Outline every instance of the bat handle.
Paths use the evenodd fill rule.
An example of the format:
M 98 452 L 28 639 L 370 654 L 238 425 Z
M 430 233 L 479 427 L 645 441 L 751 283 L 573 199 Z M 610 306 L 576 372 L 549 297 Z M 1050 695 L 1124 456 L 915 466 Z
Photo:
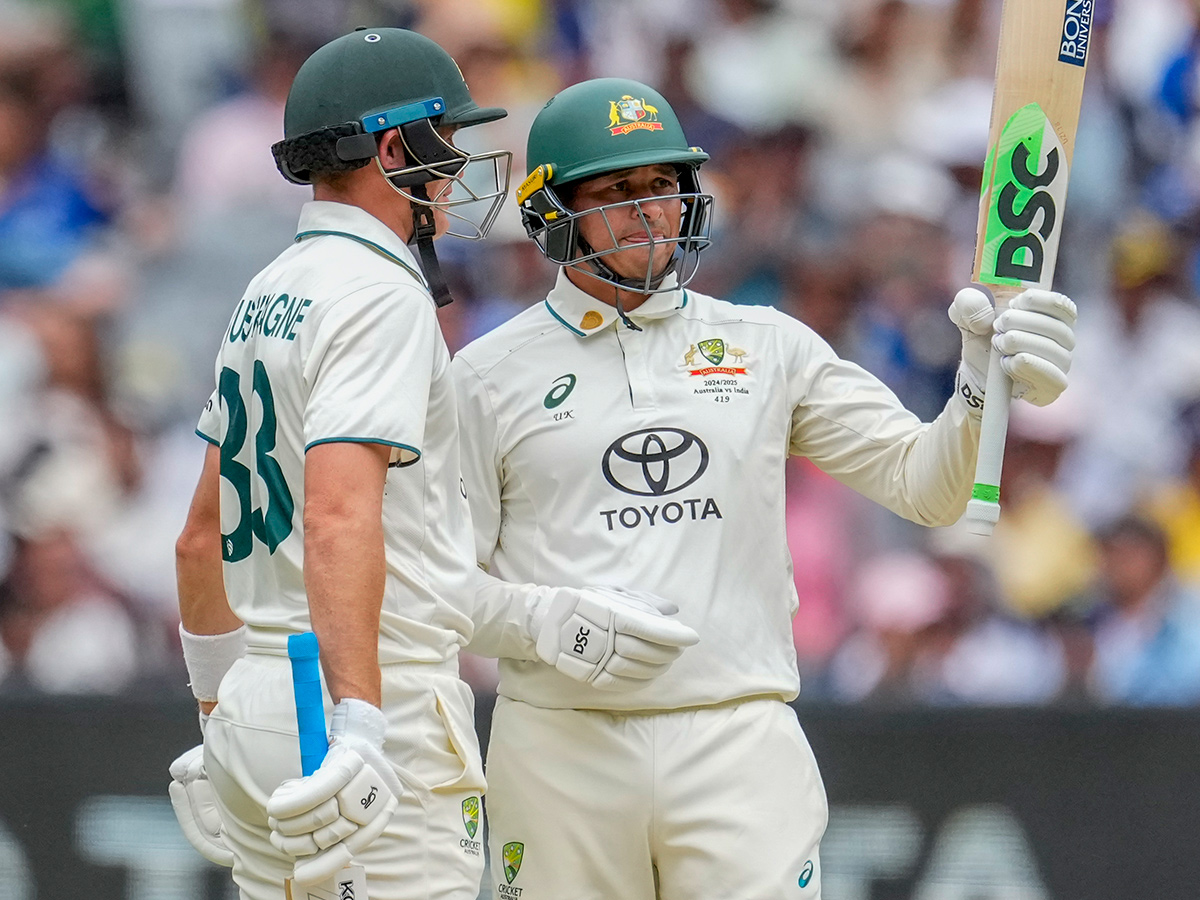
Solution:
M 299 739 L 302 775 L 311 775 L 320 765 L 329 749 L 325 722 L 323 697 L 320 679 L 319 646 L 316 635 L 310 631 L 288 636 L 288 655 L 291 663 Z
M 991 535 L 1000 515 L 1000 489 L 1002 468 L 1012 393 L 1012 381 L 1004 372 L 1001 364 L 1002 354 L 993 347 L 989 359 L 975 479 L 971 497 L 965 514 L 968 530 L 973 534 Z M 997 315 L 1007 307 L 1009 301 L 1017 292 L 993 288 Z

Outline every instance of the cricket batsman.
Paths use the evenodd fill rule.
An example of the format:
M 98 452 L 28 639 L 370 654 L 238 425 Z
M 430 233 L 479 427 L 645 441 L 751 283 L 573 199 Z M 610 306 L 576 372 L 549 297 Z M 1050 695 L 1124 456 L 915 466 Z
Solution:
M 294 879 L 296 899 L 352 862 L 365 868 L 372 900 L 475 900 L 484 863 L 476 829 L 484 778 L 473 724 L 473 693 L 458 677 L 458 649 L 468 641 L 477 571 L 461 474 L 451 362 L 434 306 L 446 295 L 431 242 L 450 229 L 459 205 L 479 200 L 490 205 L 470 237 L 483 236 L 506 192 L 511 155 L 501 151 L 470 155 L 455 147 L 456 130 L 500 118 L 506 111 L 477 107 L 453 59 L 430 39 L 396 28 L 357 30 L 318 49 L 297 73 L 286 104 L 283 140 L 273 148 L 279 169 L 288 180 L 313 186 L 313 200 L 302 209 L 295 242 L 253 279 L 233 313 L 215 362 L 216 388 L 197 429 L 210 444 L 189 516 L 177 546 L 183 649 L 194 694 L 200 703 L 203 743 L 172 764 L 171 797 L 185 834 L 207 858 L 230 866 L 243 900 L 283 900 L 286 879 Z M 302 778 L 287 637 L 310 629 L 319 636 L 331 748 L 319 769 Z M 493 176 L 491 191 L 468 188 L 478 167 Z
M 949 525 L 962 515 L 971 492 L 988 355 L 999 352 L 1019 394 L 1043 406 L 1065 389 L 1073 343 L 1074 303 L 1058 293 L 1028 290 L 997 318 L 986 294 L 961 290 L 948 311 L 964 337 L 957 389 L 935 421 L 924 425 L 875 376 L 840 358 L 807 326 L 772 308 L 736 306 L 687 288 L 707 244 L 712 198 L 702 191 L 698 172 L 709 156 L 688 143 L 668 102 L 650 86 L 610 77 L 576 84 L 552 98 L 535 119 L 528 138 L 528 178 L 516 193 L 528 234 L 561 270 L 548 298 L 462 350 L 453 361 L 463 442 L 463 468 L 479 563 L 501 582 L 569 587 L 603 584 L 660 598 L 659 607 L 630 596 L 629 606 L 692 628 L 700 639 L 664 672 L 632 659 L 622 662 L 623 681 L 602 683 L 596 676 L 622 642 L 606 615 L 566 600 L 524 606 L 520 593 L 476 605 L 473 650 L 500 657 L 501 676 L 490 741 L 487 806 L 494 896 L 508 900 L 783 900 L 821 897 L 820 842 L 829 813 L 818 766 L 789 702 L 800 690 L 790 623 L 798 607 L 784 527 L 785 461 L 797 454 L 900 516 L 928 525 Z

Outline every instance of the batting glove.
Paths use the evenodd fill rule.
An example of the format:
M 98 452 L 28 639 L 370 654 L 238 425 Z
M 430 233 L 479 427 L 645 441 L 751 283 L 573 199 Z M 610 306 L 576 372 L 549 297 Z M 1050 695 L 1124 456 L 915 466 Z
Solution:
M 981 408 L 990 353 L 993 347 L 1002 354 L 1001 366 L 1013 383 L 1013 396 L 1040 406 L 1046 406 L 1058 397 L 1066 387 L 1075 341 L 1073 328 L 1077 315 L 1076 305 L 1062 293 L 1030 288 L 1014 298 L 998 317 L 988 296 L 974 287 L 959 291 L 949 309 L 949 316 L 962 333 L 963 351 L 957 389 L 972 407 Z
M 175 815 L 186 838 L 199 853 L 214 864 L 232 868 L 234 862 L 233 853 L 225 844 L 221 835 L 221 823 L 213 789 L 204 767 L 203 752 L 204 748 L 202 744 L 187 751 L 171 763 L 169 770 L 172 779 L 168 791 Z M 208 717 L 201 715 L 202 733 Z
M 580 589 L 557 588 L 541 620 L 535 624 L 536 651 L 540 659 L 572 678 L 604 690 L 635 690 L 666 671 L 684 649 L 698 642 L 699 637 L 693 629 L 669 617 L 678 612 L 678 607 L 669 601 L 651 594 L 614 588 L 592 587 Z
M 390 822 L 403 791 L 400 781 L 382 752 L 386 727 L 385 715 L 375 706 L 359 699 L 346 699 L 336 704 L 331 722 L 329 750 L 319 769 L 307 777 L 285 781 L 272 795 L 267 805 L 271 844 L 282 852 L 297 858 L 292 879 L 301 886 L 325 881 L 351 862 L 352 857 L 376 839 Z

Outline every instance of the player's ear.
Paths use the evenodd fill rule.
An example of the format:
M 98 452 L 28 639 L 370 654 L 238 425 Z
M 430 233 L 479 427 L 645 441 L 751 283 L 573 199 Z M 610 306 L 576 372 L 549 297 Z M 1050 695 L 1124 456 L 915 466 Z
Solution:
M 405 168 L 407 158 L 403 142 L 398 128 L 392 128 L 383 133 L 379 141 L 378 155 L 384 168 L 390 170 Z

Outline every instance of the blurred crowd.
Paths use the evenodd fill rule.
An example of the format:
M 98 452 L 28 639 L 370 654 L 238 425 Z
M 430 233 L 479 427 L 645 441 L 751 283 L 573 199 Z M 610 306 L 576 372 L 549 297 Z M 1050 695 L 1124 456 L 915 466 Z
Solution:
M 291 76 L 313 48 L 359 24 L 417 27 L 455 55 L 479 104 L 507 106 L 510 117 L 463 134 L 475 146 L 512 148 L 522 176 L 525 134 L 536 111 L 556 90 L 582 78 L 618 74 L 656 85 L 673 104 L 691 141 L 711 153 L 702 182 L 716 196 L 714 237 L 693 287 L 737 303 L 774 305 L 805 321 L 842 354 L 874 371 L 923 419 L 935 417 L 951 391 L 961 343 L 944 310 L 969 279 L 995 61 L 1000 0 L 184 0 L 0 0 L 0 693 L 186 691 L 178 648 L 173 549 L 205 450 L 192 428 L 211 389 L 216 340 L 247 280 L 289 242 L 306 189 L 284 182 L 270 158 Z M 788 522 L 800 608 L 793 627 L 806 700 L 855 703 L 1008 704 L 1200 704 L 1200 1 L 1096 0 L 1089 71 L 1056 284 L 1080 306 L 1077 359 L 1066 394 L 1046 410 L 1015 403 L 1005 462 L 1003 516 L 993 538 L 911 525 L 866 502 L 803 460 L 790 462 Z M 486 243 L 440 242 L 457 301 L 441 315 L 452 350 L 544 296 L 554 277 L 509 206 Z M 493 668 L 472 659 L 466 674 L 486 690 Z

